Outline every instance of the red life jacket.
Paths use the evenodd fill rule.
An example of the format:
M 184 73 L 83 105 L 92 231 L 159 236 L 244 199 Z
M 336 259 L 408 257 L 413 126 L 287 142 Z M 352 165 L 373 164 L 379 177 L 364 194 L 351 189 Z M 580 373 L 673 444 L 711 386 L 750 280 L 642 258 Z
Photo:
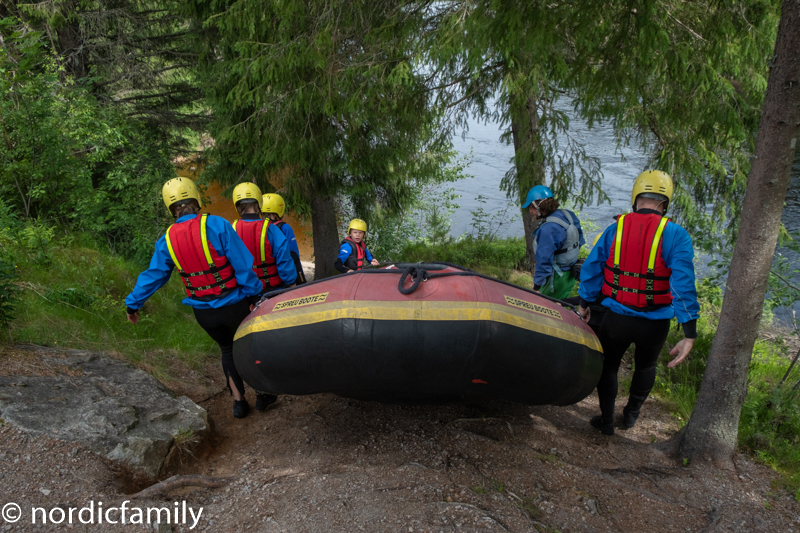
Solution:
M 672 269 L 667 268 L 662 256 L 662 236 L 669 219 L 656 214 L 632 214 L 618 216 L 616 232 L 612 245 L 613 253 L 609 254 L 605 267 L 602 293 L 607 296 L 628 307 L 639 310 L 652 310 L 670 305 L 672 301 L 669 281 Z
M 207 214 L 203 214 L 190 220 L 170 226 L 166 233 L 166 243 L 171 257 L 180 274 L 188 296 L 196 300 L 207 301 L 216 299 L 231 291 L 237 284 L 234 270 L 225 256 L 220 256 L 209 242 L 207 236 Z
M 366 257 L 366 246 L 363 240 L 359 243 L 356 243 L 352 238 L 348 237 L 342 241 L 342 244 L 349 243 L 352 248 L 351 254 L 343 264 L 348 268 L 352 270 L 359 270 L 363 268 Z
M 262 290 L 271 287 L 276 287 L 282 284 L 275 259 L 273 255 L 270 241 L 267 237 L 269 224 L 269 220 L 238 220 L 233 222 L 233 227 L 254 257 L 253 269 L 262 283 Z

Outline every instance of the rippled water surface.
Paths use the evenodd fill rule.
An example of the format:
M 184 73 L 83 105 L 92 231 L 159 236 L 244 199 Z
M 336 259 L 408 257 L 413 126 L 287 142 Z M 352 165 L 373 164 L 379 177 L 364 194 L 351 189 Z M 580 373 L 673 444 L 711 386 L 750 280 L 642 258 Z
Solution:
M 513 147 L 498 140 L 503 131 L 498 124 L 472 121 L 464 138 L 457 137 L 453 143 L 460 154 L 472 158 L 465 172 L 473 176 L 452 185 L 461 197 L 458 201 L 460 207 L 454 215 L 451 235 L 457 236 L 467 233 L 473 233 L 471 212 L 481 207 L 504 223 L 497 232 L 498 236 L 524 236 L 519 206 L 511 203 L 500 189 L 501 180 L 512 164 Z M 559 107 L 571 116 L 570 127 L 572 135 L 578 137 L 585 145 L 588 154 L 599 159 L 604 177 L 602 186 L 611 203 L 584 206 L 580 218 L 593 220 L 601 229 L 614 222 L 612 217 L 630 208 L 630 193 L 634 179 L 646 167 L 647 156 L 635 147 L 628 147 L 618 150 L 611 127 L 601 124 L 589 129 L 583 121 L 575 118 L 567 102 Z M 792 178 L 783 215 L 784 224 L 791 231 L 800 231 L 800 150 L 798 150 L 792 172 Z M 487 199 L 483 203 L 477 201 L 479 194 Z

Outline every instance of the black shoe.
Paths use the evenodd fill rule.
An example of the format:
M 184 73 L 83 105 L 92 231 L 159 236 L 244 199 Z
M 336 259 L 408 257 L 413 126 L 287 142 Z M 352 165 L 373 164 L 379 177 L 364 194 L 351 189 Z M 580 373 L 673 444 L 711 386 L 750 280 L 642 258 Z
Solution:
M 246 399 L 242 399 L 241 401 L 234 400 L 233 413 L 235 418 L 242 418 L 246 417 L 249 411 L 249 405 Z
M 598 415 L 591 418 L 590 420 L 590 424 L 597 429 L 601 431 L 602 434 L 607 435 L 614 435 L 614 431 L 613 422 L 605 422 L 602 417 L 603 416 Z
M 263 411 L 267 409 L 267 407 L 277 401 L 277 395 L 269 394 L 258 394 L 256 398 L 256 404 L 255 408 L 259 411 Z
M 629 429 L 634 427 L 636 423 L 640 413 L 640 411 L 631 411 L 626 406 L 623 410 L 623 420 L 622 425 L 624 429 Z

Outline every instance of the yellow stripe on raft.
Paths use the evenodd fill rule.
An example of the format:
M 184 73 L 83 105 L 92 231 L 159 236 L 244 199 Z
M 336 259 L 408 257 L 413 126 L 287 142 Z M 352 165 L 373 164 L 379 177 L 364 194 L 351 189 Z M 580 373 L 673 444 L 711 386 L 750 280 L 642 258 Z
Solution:
M 237 331 L 234 341 L 250 334 L 348 318 L 375 320 L 467 321 L 492 321 L 517 327 L 584 345 L 593 350 L 603 352 L 597 337 L 577 327 L 543 316 L 504 305 L 482 302 L 438 301 L 434 302 L 414 301 L 351 301 L 347 300 L 328 303 L 259 316 Z

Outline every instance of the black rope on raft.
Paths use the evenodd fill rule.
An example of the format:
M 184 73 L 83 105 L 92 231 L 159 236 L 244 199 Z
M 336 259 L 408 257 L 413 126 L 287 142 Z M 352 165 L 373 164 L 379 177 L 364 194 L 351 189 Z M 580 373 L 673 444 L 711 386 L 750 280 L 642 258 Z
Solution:
M 408 295 L 414 292 L 419 286 L 422 281 L 427 281 L 429 278 L 429 273 L 425 269 L 419 268 L 416 266 L 411 266 L 404 270 L 398 283 L 398 289 L 401 294 Z M 408 289 L 404 288 L 404 284 L 409 275 L 412 277 L 413 283 Z

